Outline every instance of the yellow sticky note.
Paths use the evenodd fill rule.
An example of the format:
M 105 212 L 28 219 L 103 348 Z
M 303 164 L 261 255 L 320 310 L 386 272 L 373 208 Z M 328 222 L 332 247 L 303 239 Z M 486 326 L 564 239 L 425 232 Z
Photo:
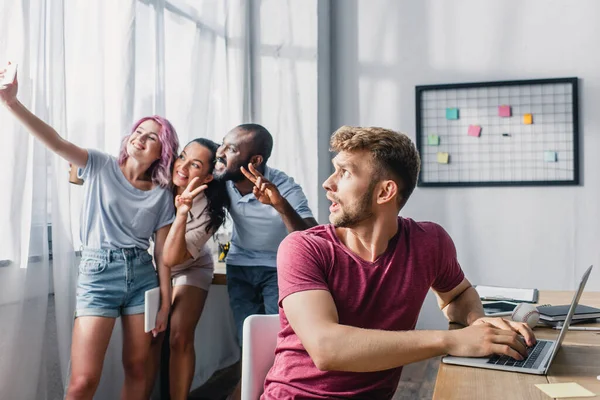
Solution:
M 523 115 L 523 123 L 526 124 L 531 124 L 533 123 L 533 119 L 532 114 L 528 113 Z
M 549 396 L 553 398 L 559 398 L 582 397 L 593 397 L 596 395 L 580 385 L 574 382 L 568 383 L 537 384 L 535 386 Z
M 448 164 L 449 162 L 449 153 L 445 152 L 438 152 L 437 155 L 437 162 L 441 164 Z

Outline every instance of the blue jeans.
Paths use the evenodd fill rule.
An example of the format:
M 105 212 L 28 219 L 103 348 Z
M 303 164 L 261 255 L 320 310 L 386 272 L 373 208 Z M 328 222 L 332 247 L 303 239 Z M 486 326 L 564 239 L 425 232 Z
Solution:
M 136 248 L 109 250 L 105 249 L 91 249 L 87 248 L 83 250 L 79 268 L 76 296 L 76 317 L 87 316 L 97 316 L 115 318 L 123 315 L 144 314 L 145 292 L 158 286 L 158 280 L 156 271 L 152 262 L 152 256 L 145 250 Z
M 243 322 L 248 316 L 256 314 L 278 314 L 278 301 L 279 297 L 277 279 L 277 269 L 273 267 L 257 266 L 239 266 L 227 264 L 226 268 L 227 274 L 227 285 L 230 303 L 236 326 L 238 342 L 241 348 L 243 339 Z

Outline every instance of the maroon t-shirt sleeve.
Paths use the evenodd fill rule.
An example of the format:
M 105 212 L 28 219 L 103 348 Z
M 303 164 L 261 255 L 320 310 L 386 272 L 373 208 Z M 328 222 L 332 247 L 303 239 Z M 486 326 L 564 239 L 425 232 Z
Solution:
M 310 290 L 329 290 L 326 282 L 325 263 L 323 255 L 324 251 L 316 240 L 301 232 L 294 232 L 286 237 L 282 242 L 279 247 L 277 255 L 277 264 L 279 295 L 279 305 L 281 306 L 283 299 L 293 293 Z
M 439 256 L 437 272 L 432 285 L 433 289 L 439 292 L 449 292 L 462 282 L 464 278 L 464 274 L 457 259 L 457 255 L 455 246 L 450 236 L 441 226 L 437 226 L 438 242 L 438 258 Z

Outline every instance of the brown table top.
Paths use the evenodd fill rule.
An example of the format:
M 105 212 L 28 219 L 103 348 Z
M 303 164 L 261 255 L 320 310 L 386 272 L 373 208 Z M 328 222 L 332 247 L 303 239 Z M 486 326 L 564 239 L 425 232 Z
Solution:
M 594 331 L 569 331 L 547 375 L 543 376 L 450 365 L 441 363 L 437 377 L 433 399 L 524 399 L 532 399 L 547 400 L 548 396 L 533 385 L 541 383 L 576 382 L 592 392 L 600 395 L 600 381 L 596 379 L 600 374 L 600 332 Z M 540 291 L 539 304 L 570 304 L 573 295 L 573 291 Z M 600 308 L 600 292 L 584 292 L 579 303 Z M 545 327 L 538 326 L 534 330 L 536 337 L 543 339 L 556 339 L 560 331 Z M 594 324 L 578 324 L 578 326 L 600 326 L 599 322 Z
M 214 271 L 212 284 L 219 285 L 225 285 L 227 284 L 226 275 L 226 264 L 223 262 L 215 262 L 215 267 Z

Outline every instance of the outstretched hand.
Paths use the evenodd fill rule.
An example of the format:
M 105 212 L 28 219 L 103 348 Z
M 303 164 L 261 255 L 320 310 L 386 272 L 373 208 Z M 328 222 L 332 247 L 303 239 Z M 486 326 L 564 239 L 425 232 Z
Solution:
M 8 83 L 0 86 L 0 101 L 4 104 L 9 104 L 15 101 L 17 96 L 18 88 L 18 79 L 15 73 L 15 77 L 12 83 Z M 4 68 L 5 69 L 0 70 L 0 81 L 4 80 L 5 73 L 8 71 Z
M 175 204 L 177 209 L 177 213 L 181 215 L 186 215 L 191 209 L 193 201 L 196 196 L 207 188 L 206 184 L 201 185 L 197 187 L 195 186 L 198 184 L 199 178 L 197 177 L 192 179 L 182 194 L 175 197 Z
M 242 166 L 241 171 L 247 179 L 248 179 L 254 184 L 253 193 L 257 200 L 264 204 L 273 206 L 275 209 L 284 204 L 285 199 L 281 195 L 279 191 L 275 185 L 264 177 L 253 165 L 252 163 L 248 163 L 248 170 Z

